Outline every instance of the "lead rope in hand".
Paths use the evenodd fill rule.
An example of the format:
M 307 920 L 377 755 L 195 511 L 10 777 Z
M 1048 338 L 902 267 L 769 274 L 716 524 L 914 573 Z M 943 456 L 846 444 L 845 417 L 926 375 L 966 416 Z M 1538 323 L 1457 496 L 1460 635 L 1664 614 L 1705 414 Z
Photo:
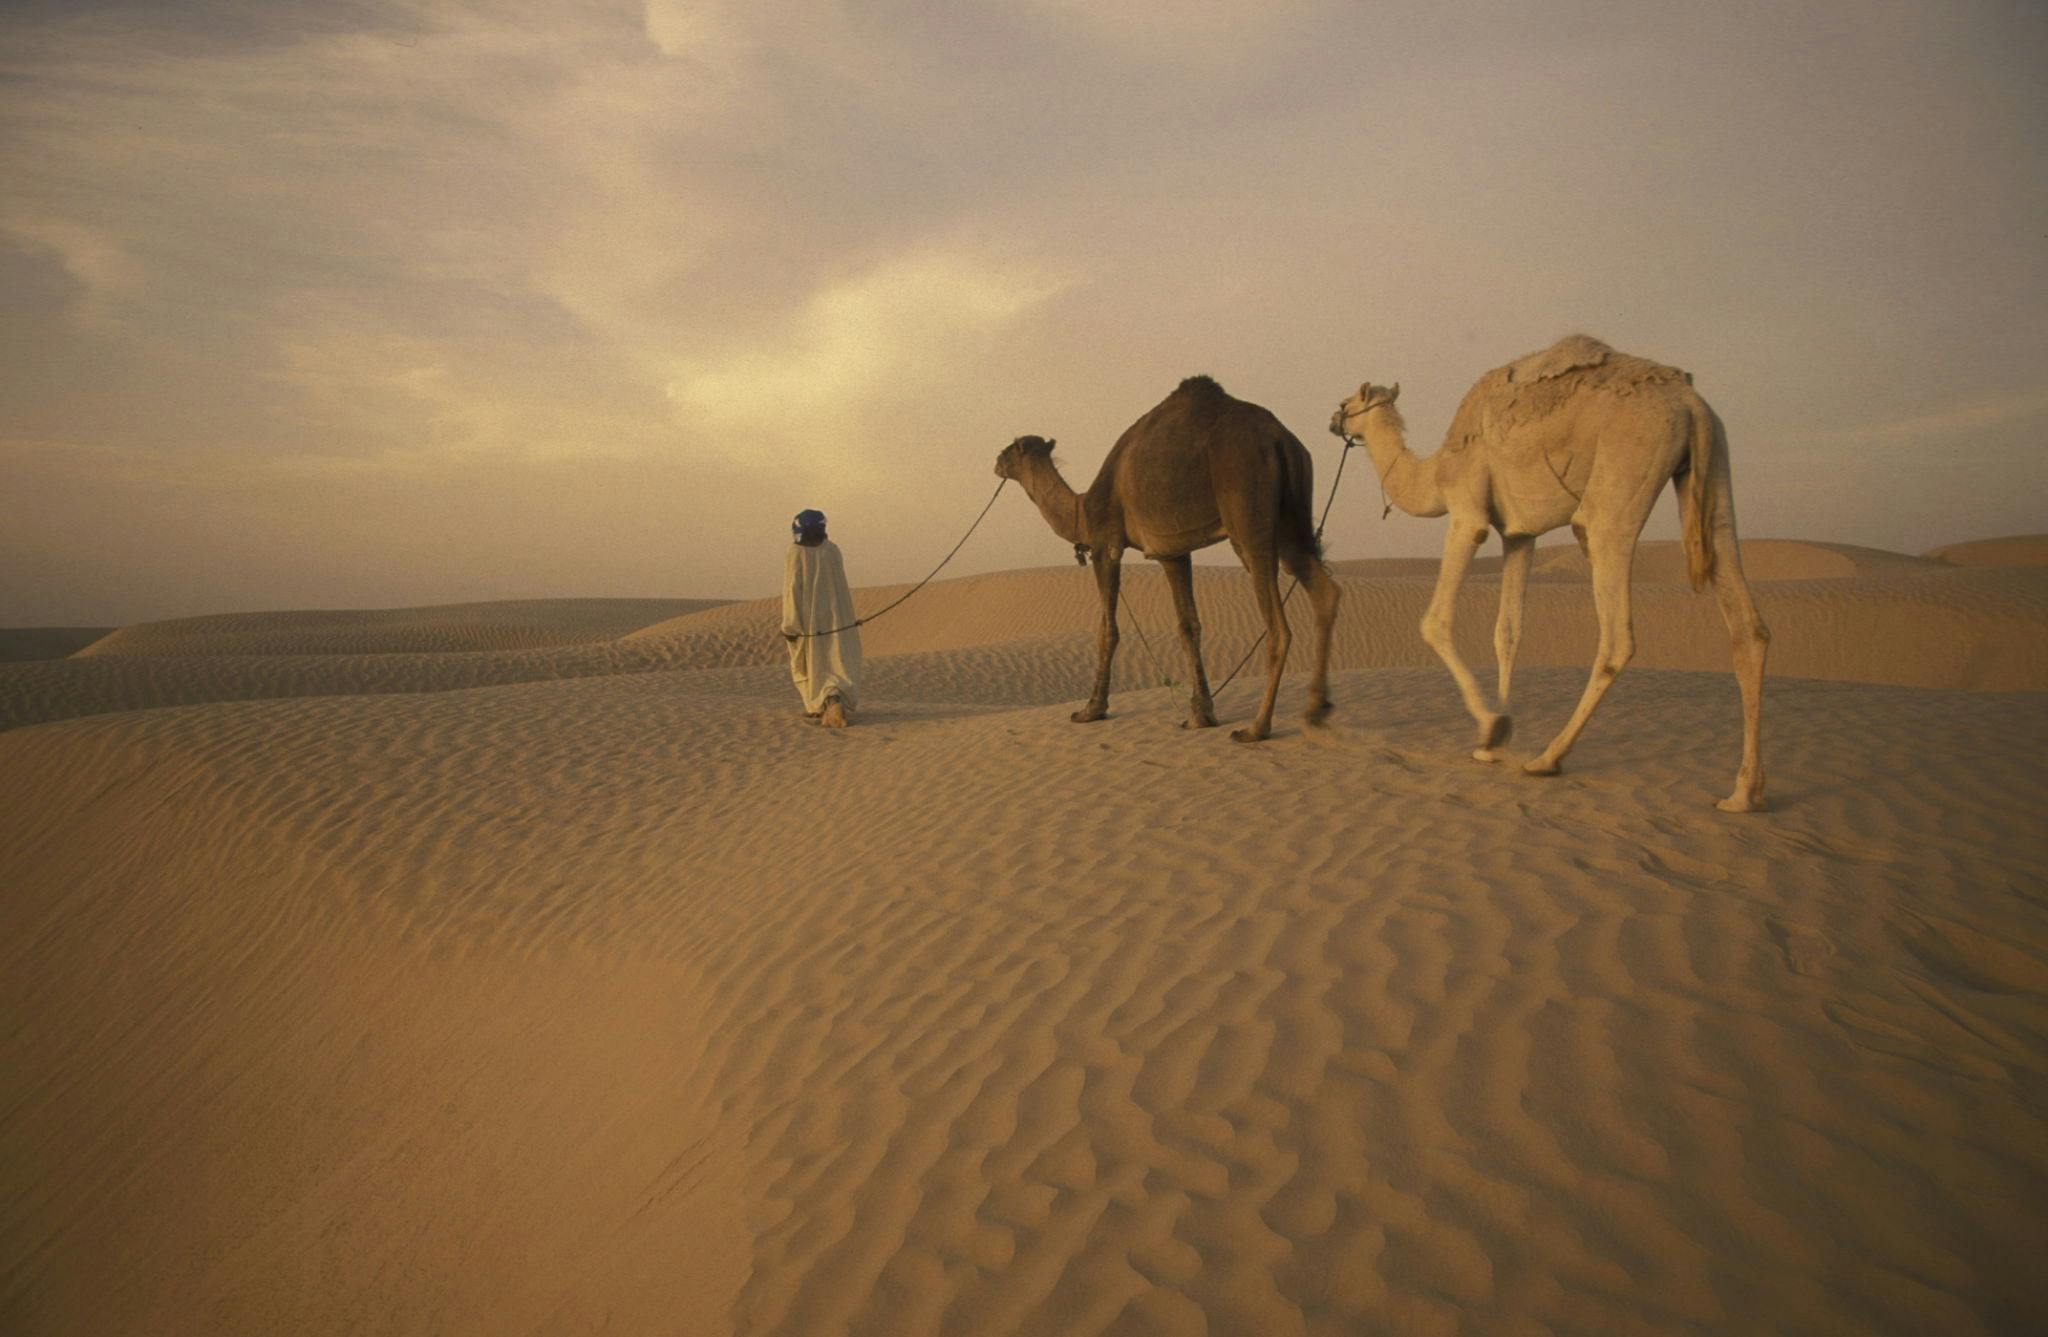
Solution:
M 874 613 L 856 619 L 852 623 L 826 631 L 786 634 L 787 640 L 808 639 L 833 635 L 859 627 L 880 617 L 895 608 L 920 590 L 944 568 L 965 544 L 992 508 L 1008 480 L 1004 478 L 962 538 L 931 572 L 908 591 Z

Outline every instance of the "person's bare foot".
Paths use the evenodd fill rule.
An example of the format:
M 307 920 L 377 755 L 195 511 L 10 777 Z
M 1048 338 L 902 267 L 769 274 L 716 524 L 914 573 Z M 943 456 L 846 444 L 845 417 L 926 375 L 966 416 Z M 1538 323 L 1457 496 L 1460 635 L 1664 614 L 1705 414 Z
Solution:
M 822 726 L 830 728 L 847 728 L 850 721 L 839 699 L 834 697 L 827 699 L 820 720 Z

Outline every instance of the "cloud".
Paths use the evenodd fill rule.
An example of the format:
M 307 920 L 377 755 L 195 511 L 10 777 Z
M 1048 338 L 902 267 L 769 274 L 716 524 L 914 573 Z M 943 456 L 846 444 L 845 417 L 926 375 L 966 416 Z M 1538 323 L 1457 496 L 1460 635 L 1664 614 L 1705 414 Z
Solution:
M 746 31 L 741 8 L 698 0 L 647 0 L 643 16 L 647 38 L 667 57 L 688 60 L 710 70 L 722 71 L 752 55 L 756 46 Z
M 1047 16 L 1067 29 L 1113 50 L 1120 60 L 1217 70 L 1268 54 L 1288 43 L 1301 21 L 1336 8 L 1327 0 L 1267 0 L 1252 6 L 1237 0 L 1183 0 L 1167 6 L 1144 0 L 1023 0 L 1019 8 Z
M 824 420 L 843 428 L 847 416 L 876 412 L 956 375 L 960 361 L 1059 291 L 1063 283 L 1038 272 L 1008 267 L 966 252 L 932 246 L 901 256 L 818 292 L 787 327 L 768 340 L 679 365 L 667 385 L 668 394 L 684 420 L 711 428 L 721 440 L 734 428 L 802 439 Z
M 65 217 L 16 214 L 0 220 L 0 232 L 22 247 L 52 255 L 82 291 L 67 311 L 68 317 L 85 326 L 97 326 L 112 320 L 120 299 L 141 289 L 145 270 L 136 256 L 109 230 Z
M 1359 375 L 1408 377 L 1419 423 L 1447 416 L 1470 376 L 1576 327 L 1693 369 L 1743 439 L 1810 442 L 1810 460 L 1895 441 L 2014 456 L 2037 425 L 2043 294 L 2038 33 L 1985 7 L 1745 6 L 1734 21 L 1696 6 L 1363 6 L 1320 0 L 1178 5 L 1044 0 L 929 6 L 734 0 L 361 0 L 316 6 L 46 0 L 0 12 L 0 279 L 0 439 L 74 443 L 0 458 L 21 510 L 57 513 L 106 493 L 108 522 L 197 543 L 199 495 L 268 495 L 297 531 L 354 554 L 399 544 L 394 497 L 473 538 L 477 569 L 536 571 L 501 512 L 556 513 L 574 492 L 608 533 L 689 531 L 724 589 L 748 588 L 743 538 L 795 488 L 877 525 L 862 555 L 868 578 L 922 574 L 929 554 L 895 536 L 944 529 L 987 476 L 986 447 L 1028 429 L 1062 436 L 1087 460 L 1181 376 L 1199 369 L 1311 429 Z M 622 548 L 594 543 L 555 587 L 619 569 Z M 1334 541 L 1383 552 L 1392 528 L 1351 523 L 1340 504 Z M 424 567 L 365 597 L 445 596 Z M 1044 535 L 1021 523 L 1017 548 L 987 550 L 991 566 L 1036 560 Z M 1768 455 L 1743 459 L 1744 496 L 1774 494 Z M 1888 487 L 1921 485 L 1895 448 Z M 1876 490 L 1857 506 L 1896 513 Z

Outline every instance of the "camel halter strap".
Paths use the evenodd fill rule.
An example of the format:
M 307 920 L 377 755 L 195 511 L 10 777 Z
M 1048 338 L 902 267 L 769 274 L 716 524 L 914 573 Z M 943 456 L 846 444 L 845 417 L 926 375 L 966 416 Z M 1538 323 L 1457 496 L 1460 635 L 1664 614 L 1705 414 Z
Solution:
M 1362 438 L 1353 435 L 1348 432 L 1337 432 L 1344 444 L 1346 459 L 1350 450 L 1363 444 Z M 1385 488 L 1384 475 L 1378 479 L 1384 505 L 1381 517 L 1382 522 L 1390 516 L 1392 507 Z M 1342 466 L 1342 458 L 1340 458 L 1340 473 Z
M 1332 426 L 1332 432 L 1340 437 L 1344 444 L 1346 458 L 1352 448 L 1363 444 L 1362 436 L 1356 435 L 1341 427 Z M 1386 491 L 1384 475 L 1380 475 L 1378 479 L 1383 501 L 1382 522 L 1390 516 L 1393 507 Z M 1369 405 L 1362 408 L 1358 416 L 1362 419 L 1373 408 L 1381 405 Z M 1339 421 L 1348 422 L 1350 415 L 1342 413 L 1341 404 Z M 1343 462 L 1340 458 L 1340 473 Z
M 961 539 L 930 573 L 902 595 L 874 613 L 855 619 L 852 623 L 825 631 L 795 633 L 789 639 L 809 639 L 834 635 L 859 627 L 875 620 L 901 604 L 919 591 L 947 565 L 963 546 L 992 508 L 1008 480 L 1004 478 Z

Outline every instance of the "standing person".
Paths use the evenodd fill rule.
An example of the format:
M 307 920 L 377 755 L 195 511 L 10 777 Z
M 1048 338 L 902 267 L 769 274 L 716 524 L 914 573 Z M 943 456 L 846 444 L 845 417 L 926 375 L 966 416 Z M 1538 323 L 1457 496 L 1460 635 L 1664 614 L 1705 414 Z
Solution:
M 862 651 L 854 607 L 839 548 L 826 537 L 826 518 L 821 511 L 807 509 L 798 513 L 791 526 L 794 540 L 786 556 L 782 596 L 782 632 L 789 646 L 792 678 L 801 695 L 807 718 L 817 719 L 826 727 L 846 727 L 856 702 Z

